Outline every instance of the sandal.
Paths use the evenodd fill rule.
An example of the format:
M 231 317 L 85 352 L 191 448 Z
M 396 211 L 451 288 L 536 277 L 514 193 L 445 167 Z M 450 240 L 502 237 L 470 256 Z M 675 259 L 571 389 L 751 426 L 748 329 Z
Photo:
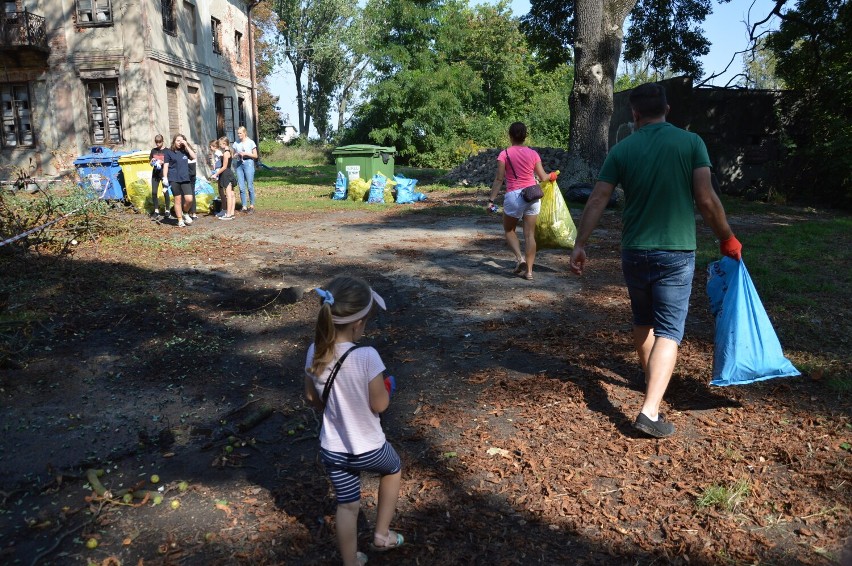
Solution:
M 523 278 L 527 280 L 533 280 L 533 276 L 531 273 L 527 273 L 523 275 Z
M 521 261 L 517 263 L 516 267 L 513 272 L 513 273 L 517 274 L 521 274 L 522 272 L 526 271 L 527 267 L 527 264 L 525 260 L 521 260 Z
M 383 552 L 397 548 L 404 544 L 404 538 L 401 534 L 391 530 L 389 530 L 387 536 L 383 536 L 377 533 L 374 534 L 374 541 L 370 546 L 371 550 L 378 552 Z

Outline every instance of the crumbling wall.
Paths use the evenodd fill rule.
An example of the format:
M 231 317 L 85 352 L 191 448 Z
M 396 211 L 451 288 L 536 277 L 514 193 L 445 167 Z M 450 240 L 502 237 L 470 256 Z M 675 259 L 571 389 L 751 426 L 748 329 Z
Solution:
M 670 123 L 698 134 L 706 143 L 713 167 L 722 191 L 731 194 L 742 194 L 766 184 L 773 184 L 778 174 L 775 167 L 784 155 L 780 135 L 779 107 L 783 93 L 779 91 L 717 88 L 693 88 L 692 79 L 680 77 L 659 82 L 665 87 L 671 111 L 667 119 Z M 629 106 L 629 90 L 614 94 L 614 111 L 609 130 L 610 147 L 630 133 L 632 118 Z

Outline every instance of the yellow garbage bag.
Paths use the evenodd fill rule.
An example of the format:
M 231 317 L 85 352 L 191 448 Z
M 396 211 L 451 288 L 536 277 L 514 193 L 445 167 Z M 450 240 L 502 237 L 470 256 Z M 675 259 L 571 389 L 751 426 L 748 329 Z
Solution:
M 369 193 L 370 183 L 360 178 L 349 181 L 348 190 L 348 199 L 356 202 L 365 201 L 368 193 Z
M 152 213 L 155 207 L 151 197 L 152 193 L 150 184 L 143 180 L 139 179 L 126 186 L 127 198 L 137 211 L 144 213 Z M 162 194 L 160 193 L 156 207 L 160 210 L 164 210 L 165 206 Z
M 541 184 L 544 195 L 541 202 L 540 212 L 536 222 L 535 233 L 536 244 L 539 249 L 554 248 L 569 248 L 573 249 L 577 233 L 576 228 L 567 205 L 556 182 L 544 181 Z

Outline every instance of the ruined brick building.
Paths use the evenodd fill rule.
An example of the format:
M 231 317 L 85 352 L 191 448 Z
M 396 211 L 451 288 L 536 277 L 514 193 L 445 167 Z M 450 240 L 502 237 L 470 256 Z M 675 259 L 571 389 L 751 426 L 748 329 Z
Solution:
M 254 138 L 254 98 L 249 26 L 250 0 L 5 0 L 0 16 L 0 94 L 3 132 L 0 136 L 0 179 L 9 179 L 19 167 L 34 175 L 51 175 L 69 168 L 75 156 L 88 153 L 92 146 L 107 146 L 115 150 L 150 149 L 154 135 L 160 132 L 168 142 L 178 132 L 185 134 L 202 156 L 206 156 L 208 140 L 225 135 L 234 140 L 238 125 L 245 125 Z

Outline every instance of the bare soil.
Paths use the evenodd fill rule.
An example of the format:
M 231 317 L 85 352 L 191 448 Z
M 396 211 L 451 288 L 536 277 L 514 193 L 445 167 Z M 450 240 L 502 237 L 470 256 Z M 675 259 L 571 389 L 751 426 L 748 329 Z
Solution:
M 204 216 L 186 230 L 134 216 L 126 239 L 82 244 L 72 262 L 34 260 L 24 269 L 43 278 L 26 305 L 7 305 L 49 311 L 28 337 L 15 363 L 0 372 L 0 562 L 10 564 L 327 564 L 336 562 L 333 495 L 317 456 L 319 417 L 302 402 L 302 369 L 318 302 L 311 290 L 340 272 L 364 276 L 386 300 L 389 309 L 374 319 L 365 341 L 377 347 L 400 386 L 382 423 L 404 462 L 402 491 L 393 527 L 405 535 L 406 546 L 389 554 L 370 554 L 370 564 L 828 564 L 841 562 L 852 524 L 852 401 L 811 375 L 735 388 L 710 388 L 714 326 L 706 305 L 703 270 L 697 270 L 687 335 L 665 404 L 679 434 L 661 442 L 636 434 L 631 425 L 643 396 L 631 380 L 638 366 L 631 346 L 629 304 L 619 276 L 617 212 L 607 212 L 593 248 L 589 274 L 580 279 L 568 273 L 566 251 L 542 250 L 531 282 L 513 275 L 498 215 L 431 213 L 434 203 L 421 203 L 417 215 L 386 211 L 298 215 L 263 211 L 226 223 Z M 364 479 L 362 550 L 366 549 L 375 515 L 376 477 Z M 726 491 L 718 505 L 698 505 L 710 487 L 747 486 L 739 498 Z M 740 234 L 791 218 L 733 219 Z M 163 494 L 160 505 L 143 496 L 125 502 L 114 495 L 128 489 Z M 778 332 L 786 348 L 797 349 L 795 334 L 781 321 Z M 85 472 L 103 469 L 99 480 L 109 492 L 97 496 Z M 449 195 L 447 204 L 470 204 L 470 195 Z

